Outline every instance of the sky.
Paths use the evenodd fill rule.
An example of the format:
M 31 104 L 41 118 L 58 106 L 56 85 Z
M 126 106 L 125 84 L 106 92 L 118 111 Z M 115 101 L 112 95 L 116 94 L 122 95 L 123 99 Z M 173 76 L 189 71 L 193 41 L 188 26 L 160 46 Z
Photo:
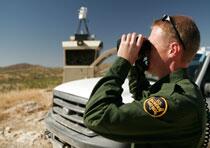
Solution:
M 101 52 L 116 46 L 116 41 L 124 33 L 135 32 L 140 33 L 146 36 L 149 36 L 151 24 L 156 19 L 161 18 L 163 14 L 174 15 L 184 15 L 191 16 L 197 24 L 201 34 L 201 46 L 210 46 L 210 0 L 0 0 L 0 67 L 21 63 L 37 64 L 49 67 L 63 67 L 63 54 L 62 41 L 68 41 L 70 36 L 75 34 L 79 22 L 78 17 L 78 11 L 81 6 L 84 6 L 88 8 L 88 25 L 90 33 L 95 35 L 98 40 L 102 40 L 104 46 Z

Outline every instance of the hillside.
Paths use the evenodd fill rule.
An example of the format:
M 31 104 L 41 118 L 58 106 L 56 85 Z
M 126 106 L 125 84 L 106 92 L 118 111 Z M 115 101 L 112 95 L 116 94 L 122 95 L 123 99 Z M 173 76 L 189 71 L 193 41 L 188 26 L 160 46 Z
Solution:
M 37 88 L 46 88 L 51 89 L 55 86 L 61 83 L 62 83 L 62 72 L 63 72 L 62 68 L 51 68 L 45 67 L 38 65 L 34 65 L 23 63 L 24 64 L 19 64 L 13 65 L 6 67 L 0 67 L 0 92 L 7 92 L 13 90 L 19 90 Z

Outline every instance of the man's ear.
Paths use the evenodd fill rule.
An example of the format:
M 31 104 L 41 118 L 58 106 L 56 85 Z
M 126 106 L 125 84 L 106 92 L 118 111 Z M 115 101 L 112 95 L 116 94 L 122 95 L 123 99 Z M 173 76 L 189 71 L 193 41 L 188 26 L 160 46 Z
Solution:
M 168 54 L 170 58 L 171 57 L 172 58 L 178 56 L 179 55 L 181 51 L 181 47 L 178 42 L 172 42 L 171 44 L 170 42 Z

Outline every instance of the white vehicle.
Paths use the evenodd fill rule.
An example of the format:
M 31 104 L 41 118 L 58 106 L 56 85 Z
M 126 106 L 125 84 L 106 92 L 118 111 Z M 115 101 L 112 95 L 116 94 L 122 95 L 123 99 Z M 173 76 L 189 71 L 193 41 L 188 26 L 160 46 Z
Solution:
M 85 109 L 85 105 L 87 102 L 93 88 L 100 78 L 94 78 L 84 79 L 68 82 L 60 85 L 55 88 L 53 92 L 53 104 L 52 108 L 49 112 L 47 117 L 45 121 L 49 137 L 52 139 L 53 145 L 54 147 L 85 148 L 126 148 L 130 147 L 130 143 L 122 143 L 111 140 L 98 135 L 92 131 L 86 128 L 83 122 L 83 116 Z M 190 65 L 188 70 L 190 74 L 196 83 L 201 89 L 207 100 L 208 104 L 210 104 L 210 55 L 205 51 L 199 51 Z M 133 101 L 129 92 L 128 84 L 128 80 L 126 80 L 123 86 L 124 90 L 122 95 L 124 103 L 128 103 Z

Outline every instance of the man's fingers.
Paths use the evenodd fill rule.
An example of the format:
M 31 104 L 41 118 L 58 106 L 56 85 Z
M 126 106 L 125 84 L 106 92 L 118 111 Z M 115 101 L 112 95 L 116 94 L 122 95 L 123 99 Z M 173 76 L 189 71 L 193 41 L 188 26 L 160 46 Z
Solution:
M 126 35 L 124 33 L 121 38 L 121 41 L 126 41 Z
M 126 42 L 128 42 L 129 43 L 131 39 L 131 35 L 132 34 L 128 33 L 126 38 Z
M 143 37 L 140 33 L 138 36 L 137 42 L 136 43 L 137 47 L 141 47 L 143 41 Z
M 131 39 L 130 43 L 133 44 L 136 42 L 136 33 L 132 33 L 131 38 Z

